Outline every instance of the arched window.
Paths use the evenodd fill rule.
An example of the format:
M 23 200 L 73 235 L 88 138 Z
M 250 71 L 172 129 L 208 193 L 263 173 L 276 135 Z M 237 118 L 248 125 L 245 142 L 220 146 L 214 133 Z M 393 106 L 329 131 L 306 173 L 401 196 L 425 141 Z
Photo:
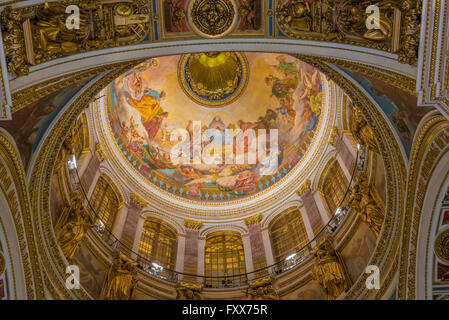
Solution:
M 246 276 L 233 277 L 233 276 L 246 273 L 245 259 L 242 239 L 239 233 L 232 231 L 220 231 L 208 235 L 206 239 L 205 248 L 205 277 L 224 277 L 226 278 L 212 279 L 206 278 L 205 282 L 207 287 L 229 286 L 237 286 L 246 283 Z
M 270 231 L 273 253 L 276 262 L 281 261 L 307 244 L 309 240 L 303 220 L 301 212 L 296 208 L 287 210 L 287 212 L 281 215 L 270 227 Z
M 76 157 L 78 161 L 79 159 L 83 153 L 89 150 L 89 136 L 88 132 L 87 119 L 85 114 L 82 114 L 77 121 L 74 127 L 72 132 L 74 144 L 74 153 Z
M 105 231 L 105 229 L 111 230 L 118 212 L 119 208 L 119 200 L 112 187 L 105 178 L 99 176 L 99 178 L 90 199 L 90 203 L 93 209 L 98 217 L 96 221 L 96 225 L 99 232 L 105 239 L 109 239 L 110 233 Z
M 344 196 L 348 186 L 349 182 L 339 164 L 339 163 L 336 159 L 328 171 L 322 187 L 324 195 L 325 201 L 329 210 L 329 214 L 333 215 L 340 204 Z
M 142 263 L 152 262 L 169 269 L 174 270 L 175 265 L 177 244 L 176 233 L 162 222 L 155 219 L 147 219 L 144 224 L 140 240 L 138 255 L 146 260 Z

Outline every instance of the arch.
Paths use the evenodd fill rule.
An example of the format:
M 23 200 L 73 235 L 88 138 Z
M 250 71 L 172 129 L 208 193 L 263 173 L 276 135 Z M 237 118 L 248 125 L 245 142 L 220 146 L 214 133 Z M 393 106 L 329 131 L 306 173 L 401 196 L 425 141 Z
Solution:
M 19 299 L 34 299 L 43 298 L 44 294 L 42 280 L 40 276 L 40 271 L 37 251 L 34 242 L 34 232 L 31 226 L 30 208 L 29 204 L 28 191 L 25 182 L 25 175 L 18 151 L 12 137 L 2 127 L 0 129 L 0 240 L 8 274 L 9 284 L 12 288 L 10 292 L 10 298 Z
M 380 140 L 379 144 L 388 167 L 392 169 L 388 173 L 388 207 L 386 217 L 386 232 L 384 232 L 385 241 L 382 240 L 370 262 L 379 265 L 385 277 L 385 282 L 388 286 L 391 282 L 391 271 L 394 266 L 393 262 L 398 246 L 398 241 L 390 241 L 394 236 L 396 240 L 400 234 L 403 211 L 403 201 L 404 190 L 399 181 L 403 181 L 405 174 L 404 159 L 393 133 L 388 130 L 388 125 L 377 106 L 370 100 L 348 79 L 339 77 L 334 70 L 326 64 L 311 61 L 315 65 L 328 75 L 339 85 L 345 88 L 352 100 L 356 101 L 367 118 L 369 124 Z M 99 84 L 98 82 L 83 93 L 61 116 L 51 129 L 45 139 L 47 143 L 41 147 L 35 161 L 40 165 L 34 166 L 30 177 L 32 192 L 32 198 L 35 210 L 33 213 L 36 219 L 36 230 L 45 230 L 45 219 L 39 217 L 45 215 L 46 201 L 45 184 L 48 167 L 47 162 L 52 159 L 54 151 L 62 141 L 61 132 L 69 127 L 67 120 L 75 118 L 81 111 L 87 101 L 105 85 L 107 77 L 110 82 L 120 72 L 109 74 Z M 361 276 L 348 293 L 347 298 L 362 298 L 368 295 L 364 286 L 366 276 Z M 385 290 L 381 289 L 377 294 L 381 297 Z M 43 233 L 41 237 L 48 237 Z M 57 270 L 62 274 L 63 270 Z
M 151 57 L 198 52 L 219 51 L 238 51 L 271 52 L 293 54 L 311 55 L 321 57 L 351 60 L 374 67 L 383 68 L 388 64 L 392 71 L 412 77 L 416 76 L 416 67 L 398 63 L 397 56 L 387 52 L 354 46 L 335 43 L 292 39 L 271 39 L 267 40 L 242 38 L 232 38 L 230 39 L 199 39 L 145 43 L 129 46 L 98 50 L 57 59 L 34 66 L 30 70 L 30 74 L 26 77 L 20 77 L 10 82 L 12 91 L 16 91 L 28 86 L 59 76 L 80 71 L 80 64 L 85 69 L 91 69 L 102 65 L 125 62 L 131 59 L 145 59 Z
M 177 235 L 183 235 L 185 230 L 184 231 L 184 227 L 179 221 L 168 215 L 157 212 L 156 212 L 154 208 L 149 209 L 147 208 L 143 208 L 141 213 L 140 214 L 143 219 L 154 219 L 164 221 L 170 226 Z
M 449 171 L 447 167 L 449 160 L 449 121 L 441 115 L 433 114 L 422 127 L 416 139 L 412 152 L 409 173 L 407 180 L 407 190 L 406 207 L 409 214 L 405 217 L 403 235 L 401 240 L 402 244 L 400 266 L 400 274 L 398 288 L 398 295 L 400 299 L 428 299 L 431 291 L 431 273 L 433 246 L 438 217 L 439 210 L 444 194 L 442 190 L 447 190 L 449 183 Z
M 216 224 L 218 225 L 208 226 L 202 230 L 201 231 L 199 235 L 200 238 L 206 238 L 211 234 L 215 232 L 219 232 L 221 230 L 228 230 L 237 233 L 241 234 L 242 237 L 247 235 L 248 231 L 245 227 L 239 225 L 231 224 Z

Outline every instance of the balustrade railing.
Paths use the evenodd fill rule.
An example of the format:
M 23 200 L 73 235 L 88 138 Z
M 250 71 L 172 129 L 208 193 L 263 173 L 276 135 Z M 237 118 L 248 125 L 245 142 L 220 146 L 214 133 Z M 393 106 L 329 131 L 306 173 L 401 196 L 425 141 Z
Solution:
M 328 222 L 314 238 L 301 248 L 284 259 L 269 266 L 246 273 L 242 274 L 218 276 L 209 276 L 190 274 L 168 269 L 158 264 L 143 257 L 122 243 L 111 231 L 96 213 L 90 203 L 81 181 L 76 165 L 71 165 L 69 170 L 76 179 L 75 185 L 85 198 L 87 205 L 87 209 L 93 220 L 96 221 L 92 229 L 109 246 L 114 250 L 119 250 L 124 254 L 136 262 L 137 267 L 144 272 L 156 278 L 164 280 L 173 283 L 187 279 L 195 279 L 194 281 L 202 283 L 205 288 L 229 288 L 246 286 L 248 282 L 270 276 L 276 277 L 299 266 L 306 261 L 312 258 L 311 252 L 314 246 L 325 238 L 333 235 L 349 213 L 349 209 L 344 206 L 351 189 L 356 170 L 363 170 L 364 157 L 359 155 L 360 146 L 357 147 L 356 162 L 346 191 L 343 198 L 340 202 L 338 209 Z

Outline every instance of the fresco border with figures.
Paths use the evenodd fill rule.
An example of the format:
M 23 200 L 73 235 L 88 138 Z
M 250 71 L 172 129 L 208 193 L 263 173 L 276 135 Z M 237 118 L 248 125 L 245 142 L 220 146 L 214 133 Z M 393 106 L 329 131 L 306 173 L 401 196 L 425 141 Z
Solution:
M 146 89 L 148 98 L 144 98 L 143 90 L 139 94 L 138 99 L 133 99 L 134 107 L 127 103 L 129 108 L 139 107 L 139 100 L 146 100 L 146 109 L 156 107 L 160 110 L 151 115 L 140 112 L 141 120 L 139 124 L 124 123 L 118 119 L 117 110 L 117 101 L 113 82 L 106 91 L 107 95 L 108 122 L 118 148 L 126 160 L 152 184 L 161 189 L 170 193 L 190 200 L 205 201 L 224 201 L 240 199 L 258 193 L 271 187 L 279 182 L 299 163 L 314 140 L 320 118 L 323 94 L 322 75 L 319 71 L 307 64 L 293 57 L 283 54 L 259 53 L 249 53 L 253 55 L 270 55 L 277 61 L 279 65 L 272 65 L 274 71 L 266 77 L 262 87 L 268 90 L 270 97 L 279 104 L 276 111 L 279 115 L 283 113 L 286 118 L 303 118 L 302 125 L 303 129 L 293 143 L 286 145 L 280 143 L 282 150 L 278 169 L 274 174 L 258 177 L 254 174 L 256 168 L 246 165 L 229 168 L 226 175 L 215 168 L 209 168 L 205 171 L 199 170 L 190 166 L 167 168 L 167 158 L 160 157 L 148 143 L 145 147 L 143 139 L 135 129 L 141 125 L 145 128 L 153 140 L 160 133 L 163 122 L 168 116 L 163 100 L 166 94 L 164 90 Z M 275 110 L 271 110 L 254 122 L 238 120 L 239 128 L 269 128 L 278 125 L 276 116 L 273 120 Z M 158 59 L 163 59 L 167 57 L 151 58 L 141 65 L 119 77 L 116 81 L 122 81 L 123 87 L 125 82 L 127 88 L 135 79 L 135 73 L 158 67 L 160 63 Z M 206 126 L 223 129 L 228 126 L 222 120 L 216 117 Z M 174 180 L 169 175 L 178 170 L 185 179 L 184 183 Z M 296 102 L 294 96 L 299 98 L 302 113 L 296 117 Z M 180 58 L 182 56 L 168 56 Z M 193 181 L 198 183 L 189 183 Z

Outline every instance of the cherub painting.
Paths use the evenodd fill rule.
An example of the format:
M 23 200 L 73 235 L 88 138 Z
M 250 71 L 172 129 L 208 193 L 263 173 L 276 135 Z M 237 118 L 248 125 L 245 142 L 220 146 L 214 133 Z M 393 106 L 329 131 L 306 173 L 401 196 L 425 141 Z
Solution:
M 246 89 L 238 100 L 220 108 L 211 108 L 198 104 L 186 95 L 181 88 L 178 77 L 180 56 L 158 57 L 157 62 L 139 66 L 115 80 L 111 85 L 109 115 L 115 138 L 121 151 L 128 161 L 153 184 L 179 196 L 202 201 L 223 201 L 247 196 L 262 190 L 278 180 L 296 165 L 312 139 L 320 117 L 322 105 L 322 75 L 311 66 L 291 56 L 262 53 L 246 53 L 251 77 Z M 258 144 L 265 139 L 265 148 Z M 206 161 L 211 158 L 218 161 Z

